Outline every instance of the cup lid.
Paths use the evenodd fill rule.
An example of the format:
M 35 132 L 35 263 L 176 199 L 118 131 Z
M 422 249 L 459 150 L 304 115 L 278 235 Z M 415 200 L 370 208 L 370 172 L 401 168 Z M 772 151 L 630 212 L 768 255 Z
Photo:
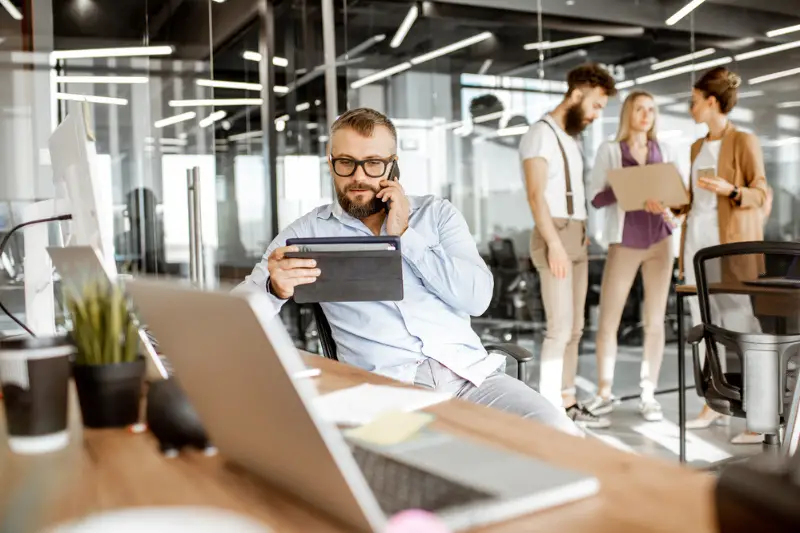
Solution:
M 20 336 L 11 338 L 0 339 L 0 352 L 5 351 L 35 350 L 66 346 L 72 345 L 70 337 L 66 335 L 57 335 L 59 336 L 41 337 Z

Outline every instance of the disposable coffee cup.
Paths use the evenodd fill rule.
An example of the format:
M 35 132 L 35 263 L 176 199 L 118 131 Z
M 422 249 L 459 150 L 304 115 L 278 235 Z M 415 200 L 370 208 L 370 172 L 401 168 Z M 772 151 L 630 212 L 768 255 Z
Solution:
M 67 428 L 68 382 L 70 374 L 70 356 L 75 350 L 67 337 L 50 337 L 46 338 L 28 338 L 0 341 L 0 382 L 2 389 L 9 448 L 14 452 L 21 454 L 34 454 L 52 452 L 66 447 L 69 441 Z

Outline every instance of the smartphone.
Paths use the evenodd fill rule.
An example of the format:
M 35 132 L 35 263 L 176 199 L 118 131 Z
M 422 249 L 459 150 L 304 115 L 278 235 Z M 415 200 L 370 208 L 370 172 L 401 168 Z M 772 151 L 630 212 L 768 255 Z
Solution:
M 399 180 L 400 175 L 400 171 L 398 161 L 396 160 L 392 162 L 392 166 L 389 173 L 388 180 L 393 181 Z M 384 204 L 384 210 L 388 213 L 391 207 L 391 200 L 387 200 Z
M 716 167 L 704 167 L 697 170 L 697 178 L 711 178 L 716 177 Z

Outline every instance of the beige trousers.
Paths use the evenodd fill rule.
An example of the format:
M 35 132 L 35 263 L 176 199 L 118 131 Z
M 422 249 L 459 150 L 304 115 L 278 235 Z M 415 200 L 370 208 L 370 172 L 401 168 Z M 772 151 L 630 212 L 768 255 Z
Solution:
M 588 282 L 588 262 L 585 241 L 585 222 L 567 219 L 554 219 L 554 223 L 571 262 L 566 277 L 561 279 L 555 277 L 550 271 L 547 258 L 547 245 L 538 230 L 534 229 L 531 240 L 531 259 L 540 276 L 540 290 L 546 317 L 546 329 L 541 356 L 539 384 L 539 393 L 558 407 L 569 407 L 576 402 L 575 380 L 578 364 L 578 349 L 584 326 L 584 311 Z
M 640 383 L 643 399 L 652 399 L 656 388 L 663 357 L 665 338 L 665 315 L 674 262 L 671 238 L 666 238 L 646 249 L 635 249 L 616 244 L 610 246 L 602 279 L 597 340 L 597 360 L 600 396 L 610 399 L 617 353 L 617 335 L 623 310 L 638 271 L 641 266 L 644 289 L 644 300 L 642 308 L 644 335 L 643 359 L 640 374 Z

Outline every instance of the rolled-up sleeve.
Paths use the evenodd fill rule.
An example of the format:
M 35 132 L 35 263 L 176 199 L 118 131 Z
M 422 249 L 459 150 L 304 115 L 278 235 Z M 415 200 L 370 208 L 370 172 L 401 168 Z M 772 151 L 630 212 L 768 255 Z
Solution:
M 438 297 L 453 308 L 473 316 L 478 316 L 486 310 L 491 300 L 493 289 L 493 278 L 491 272 L 478 252 L 475 242 L 461 213 L 449 201 L 441 201 L 439 209 L 437 225 L 439 242 L 432 243 L 410 226 L 401 237 L 401 248 L 404 259 L 426 287 Z

